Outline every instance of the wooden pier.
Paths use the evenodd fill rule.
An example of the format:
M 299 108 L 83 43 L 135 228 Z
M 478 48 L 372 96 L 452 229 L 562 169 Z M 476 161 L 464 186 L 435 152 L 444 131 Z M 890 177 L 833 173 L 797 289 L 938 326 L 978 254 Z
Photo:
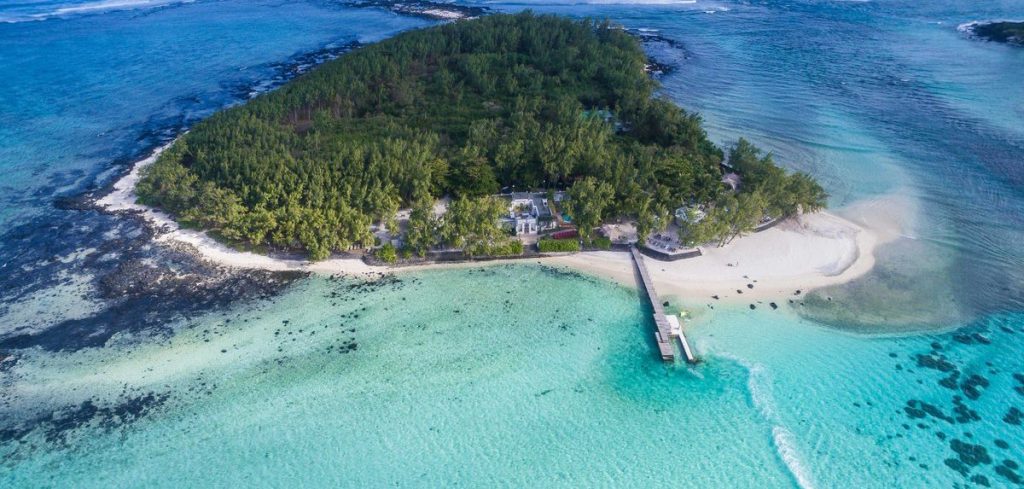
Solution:
M 634 264 L 640 276 L 642 283 L 653 309 L 653 315 L 657 329 L 655 337 L 662 359 L 668 361 L 674 361 L 676 352 L 671 340 L 677 339 L 688 363 L 696 363 L 697 361 L 682 331 L 678 321 L 671 321 L 665 313 L 663 304 L 658 296 L 644 262 L 643 257 L 635 246 L 630 249 Z

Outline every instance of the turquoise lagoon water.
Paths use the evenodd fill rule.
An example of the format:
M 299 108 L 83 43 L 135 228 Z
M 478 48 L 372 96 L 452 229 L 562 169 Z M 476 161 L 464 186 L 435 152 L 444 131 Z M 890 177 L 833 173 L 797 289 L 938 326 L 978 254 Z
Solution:
M 800 319 L 786 306 L 771 315 L 735 310 L 703 312 L 692 333 L 706 363 L 694 368 L 664 364 L 653 355 L 649 326 L 636 291 L 547 267 L 518 265 L 405 275 L 370 286 L 347 280 L 309 279 L 273 300 L 246 304 L 184 324 L 175 337 L 140 344 L 132 342 L 50 358 L 30 358 L 20 365 L 16 392 L 21 402 L 78 406 L 85 398 L 100 406 L 117 406 L 126 394 L 169 396 L 132 423 L 121 424 L 125 415 L 100 412 L 82 427 L 67 428 L 61 420 L 76 417 L 74 410 L 59 410 L 20 445 L 8 445 L 6 479 L 17 486 L 94 487 L 209 487 L 322 485 L 361 486 L 504 486 L 523 487 L 610 486 L 847 487 L 938 487 L 955 485 L 962 477 L 944 465 L 950 440 L 982 445 L 996 464 L 1019 459 L 1022 434 L 998 418 L 1021 398 L 1011 374 L 1024 368 L 1012 345 L 1013 334 L 985 324 L 991 344 L 964 345 L 946 335 L 881 338 L 840 334 Z M 916 400 L 935 406 L 940 416 L 954 417 L 951 391 L 936 384 L 946 373 L 920 367 L 917 355 L 935 355 L 957 364 L 964 378 L 976 374 L 990 380 L 981 397 L 969 405 L 982 419 L 964 423 L 906 414 Z M 998 481 L 990 463 L 972 471 Z M 1019 324 L 1019 318 L 993 319 L 1000 325 Z
M 962 21 L 1023 16 L 1022 2 L 699 2 L 695 4 L 484 4 L 498 10 L 529 8 L 569 15 L 605 16 L 669 40 L 646 45 L 652 56 L 674 68 L 661 78 L 665 95 L 704 115 L 711 137 L 726 144 L 742 135 L 773 151 L 785 165 L 810 171 L 826 183 L 836 208 L 895 193 L 919 204 L 908 237 L 882 250 L 878 271 L 856 285 L 825 291 L 832 300 L 814 310 L 780 296 L 780 309 L 725 307 L 697 297 L 669 299 L 695 316 L 688 330 L 704 362 L 695 368 L 657 361 L 648 318 L 636 291 L 580 275 L 529 264 L 404 274 L 370 284 L 350 279 L 288 278 L 268 289 L 231 277 L 208 289 L 125 293 L 110 284 L 122 269 L 156 263 L 189 276 L 189 260 L 149 245 L 145 232 L 129 219 L 80 210 L 62 199 L 104 185 L 124 166 L 195 120 L 264 89 L 312 61 L 306 55 L 356 40 L 370 41 L 429 22 L 330 2 L 197 2 L 129 5 L 42 1 L 0 7 L 0 98 L 0 202 L 0 354 L 13 358 L 0 362 L 0 482 L 6 487 L 289 487 L 293 486 L 720 487 L 1021 487 L 1024 474 L 1024 304 L 1022 300 L 1024 141 L 1023 51 L 969 40 L 955 30 Z

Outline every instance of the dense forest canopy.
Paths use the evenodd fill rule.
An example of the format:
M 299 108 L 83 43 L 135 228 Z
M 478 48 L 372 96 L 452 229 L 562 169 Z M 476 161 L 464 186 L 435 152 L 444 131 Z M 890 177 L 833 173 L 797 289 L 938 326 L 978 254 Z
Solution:
M 495 210 L 495 205 L 465 202 L 498 192 L 502 187 L 531 188 L 569 187 L 581 182 L 575 194 L 599 196 L 604 203 L 574 203 L 586 223 L 594 224 L 609 215 L 635 216 L 642 233 L 664 221 L 684 202 L 713 202 L 721 196 L 721 151 L 707 139 L 699 118 L 654 95 L 656 84 L 645 72 L 646 58 L 636 38 L 609 23 L 527 14 L 495 15 L 405 33 L 356 50 L 246 104 L 223 111 L 198 124 L 147 168 L 136 190 L 141 202 L 163 208 L 187 225 L 209 229 L 230 242 L 283 249 L 304 249 L 316 260 L 336 251 L 372 244 L 371 223 L 392 224 L 397 209 L 418 204 L 422 210 L 434 197 L 451 194 L 467 209 Z M 410 228 L 417 252 L 439 243 L 463 243 L 464 239 L 434 222 L 430 230 Z

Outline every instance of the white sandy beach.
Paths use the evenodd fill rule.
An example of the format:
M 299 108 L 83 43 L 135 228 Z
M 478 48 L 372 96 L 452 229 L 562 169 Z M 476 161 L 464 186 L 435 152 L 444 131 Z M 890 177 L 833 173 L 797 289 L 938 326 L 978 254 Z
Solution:
M 877 242 L 876 235 L 833 214 L 819 213 L 786 222 L 763 232 L 742 237 L 722 248 L 703 248 L 704 256 L 668 262 L 644 258 L 660 295 L 677 297 L 687 301 L 710 300 L 714 294 L 724 301 L 745 301 L 780 298 L 793 295 L 798 289 L 802 293 L 815 288 L 849 281 L 869 271 L 874 263 L 873 250 Z M 568 266 L 593 274 L 610 278 L 625 284 L 635 284 L 634 270 L 629 255 L 615 252 L 590 252 L 550 259 L 551 263 Z
M 134 192 L 134 187 L 141 177 L 141 171 L 155 161 L 168 144 L 155 151 L 153 155 L 136 163 L 130 172 L 115 183 L 111 192 L 97 201 L 98 205 L 110 211 L 137 211 L 158 230 L 157 242 L 178 242 L 193 246 L 203 258 L 223 266 L 278 271 L 308 271 L 328 273 L 357 274 L 386 271 L 385 267 L 372 267 L 357 259 L 334 259 L 316 262 L 275 258 L 254 253 L 235 250 L 218 242 L 203 232 L 181 228 L 169 215 L 149 207 L 135 203 L 137 198 Z
M 801 294 L 817 288 L 849 282 L 869 272 L 875 264 L 875 250 L 878 245 L 900 238 L 911 238 L 914 203 L 900 191 L 887 196 L 859 201 L 836 212 L 820 212 L 791 219 L 765 231 L 744 236 L 723 247 L 702 248 L 704 256 L 668 262 L 644 258 L 660 295 L 675 297 L 685 302 L 712 302 L 716 294 L 722 302 L 740 303 L 791 298 L 799 290 Z M 636 281 L 629 256 L 623 253 L 607 252 L 590 252 L 548 259 L 548 263 L 564 265 L 633 286 Z
M 836 213 L 823 212 L 797 217 L 768 230 L 739 238 L 722 248 L 706 247 L 702 257 L 666 262 L 645 258 L 660 295 L 673 296 L 688 302 L 710 300 L 716 294 L 721 301 L 740 302 L 791 297 L 798 290 L 805 293 L 816 288 L 848 282 L 867 273 L 875 263 L 874 250 L 877 245 L 906 235 L 909 225 L 904 216 L 912 215 L 912 204 L 903 199 L 893 196 L 859 202 Z M 154 155 L 137 163 L 131 172 L 116 183 L 111 193 L 98 200 L 98 204 L 111 211 L 126 210 L 138 211 L 159 230 L 157 241 L 185 243 L 192 246 L 206 259 L 224 266 L 282 271 L 291 270 L 328 274 L 365 275 L 391 271 L 410 271 L 430 268 L 460 266 L 456 264 L 440 264 L 395 268 L 371 266 L 358 259 L 332 259 L 316 262 L 294 259 L 283 259 L 234 250 L 195 230 L 182 229 L 166 214 L 135 203 L 136 197 L 133 190 L 143 168 L 156 160 L 159 150 Z M 624 252 L 583 252 L 582 253 L 537 259 L 546 264 L 569 267 L 631 286 L 636 284 L 630 257 Z

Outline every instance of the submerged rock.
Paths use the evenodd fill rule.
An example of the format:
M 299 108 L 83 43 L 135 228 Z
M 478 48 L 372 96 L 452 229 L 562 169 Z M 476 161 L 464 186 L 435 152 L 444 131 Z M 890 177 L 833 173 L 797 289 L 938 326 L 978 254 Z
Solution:
M 989 386 L 989 382 L 986 378 L 972 373 L 961 385 L 961 389 L 965 395 L 970 399 L 975 400 L 981 396 L 981 391 Z
M 986 448 L 982 446 L 961 441 L 957 439 L 950 440 L 950 448 L 954 450 L 958 455 L 960 460 L 965 464 L 971 466 L 975 466 L 983 464 L 991 464 L 992 460 L 988 453 Z
M 1024 485 L 1024 477 L 1017 473 L 1017 464 L 1009 460 L 1005 460 L 1002 464 L 995 467 L 994 472 L 1013 484 Z
M 1024 418 L 1024 412 L 1015 407 L 1011 407 L 1003 418 L 1003 422 L 1013 425 L 1021 425 Z
M 918 419 L 925 418 L 929 416 L 951 423 L 954 421 L 953 418 L 947 415 L 938 407 L 929 403 L 919 400 L 914 399 L 907 402 L 903 410 L 907 416 L 913 419 Z
M 955 365 L 950 362 L 943 355 L 929 355 L 919 354 L 917 357 L 917 364 L 919 367 L 937 370 L 941 372 L 951 372 L 958 369 Z

